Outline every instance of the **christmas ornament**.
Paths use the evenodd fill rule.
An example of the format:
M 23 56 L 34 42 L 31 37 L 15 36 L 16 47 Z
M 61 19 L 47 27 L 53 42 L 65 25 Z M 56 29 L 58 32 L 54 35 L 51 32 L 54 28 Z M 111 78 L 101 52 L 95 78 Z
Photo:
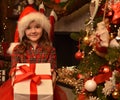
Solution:
M 104 21 L 102 21 L 97 24 L 96 32 L 95 30 L 94 35 L 93 33 L 90 37 L 90 44 L 93 45 L 93 48 L 97 55 L 102 56 L 100 57 L 104 57 L 107 52 L 107 48 L 109 45 L 109 33 L 106 27 L 106 25 Z
M 39 5 L 39 11 L 44 14 L 45 12 L 45 8 L 43 2 Z
M 85 88 L 88 92 L 92 92 L 96 89 L 97 85 L 95 81 L 92 79 L 93 80 L 88 80 L 86 81 L 84 86 Z
M 75 59 L 79 60 L 83 58 L 84 57 L 84 53 L 79 50 L 75 53 Z
M 89 96 L 89 100 L 101 100 L 97 97 L 93 96 Z
M 110 68 L 107 66 L 105 66 L 103 70 L 104 73 L 106 73 L 110 71 Z
M 83 78 L 83 75 L 82 74 L 78 74 L 77 77 L 79 79 Z
M 117 41 L 116 39 L 113 39 L 111 40 L 109 45 L 111 46 L 109 47 L 119 47 L 120 45 Z
M 104 88 L 102 89 L 102 93 L 106 96 L 110 95 L 113 91 L 114 87 L 114 85 L 112 81 L 110 80 L 111 81 L 106 81 L 104 85 Z
M 102 52 L 100 52 L 100 51 L 107 51 L 107 48 L 104 47 L 103 48 L 100 48 L 98 49 L 98 47 L 97 47 L 97 50 L 95 46 L 93 47 L 93 50 L 95 51 L 96 54 L 97 54 L 98 56 L 100 56 L 100 57 L 105 57 L 106 53 L 102 53 Z M 101 50 L 99 51 L 99 50 Z
M 115 90 L 112 94 L 112 96 L 114 99 L 118 99 L 118 98 L 120 95 L 119 91 L 116 89 Z
M 96 42 L 94 50 L 95 49 L 98 53 L 99 51 L 99 55 L 100 53 L 103 54 L 101 53 L 106 54 L 107 52 L 107 47 L 103 47 L 99 45 L 101 44 L 97 43 Z
M 119 24 L 120 22 L 120 7 L 119 9 L 120 5 L 120 2 L 117 3 L 112 6 L 112 10 L 114 11 L 113 20 L 112 18 L 112 23 L 117 24 Z
M 99 6 L 99 0 L 91 0 L 90 7 L 90 15 L 91 13 L 90 21 L 85 25 L 88 25 L 92 23 L 94 19 L 94 18 L 97 13 Z
M 85 94 L 86 93 L 80 93 L 79 95 L 78 93 L 77 100 L 85 100 L 87 98 Z
M 119 26 L 118 32 L 116 38 L 116 39 L 118 42 L 119 44 L 120 42 L 120 28 Z
M 89 43 L 89 38 L 90 37 L 86 36 L 83 38 L 83 42 L 88 45 L 90 42 Z
M 110 33 L 110 42 L 113 38 L 114 40 L 114 36 L 113 33 Z
M 100 68 L 100 72 L 105 73 L 106 73 L 110 72 L 110 67 L 106 65 L 105 65 Z
M 112 16 L 113 12 L 111 11 L 109 11 L 107 15 L 110 16 Z
M 108 47 L 109 45 L 109 33 L 106 27 L 106 23 L 103 21 L 97 24 L 96 37 L 96 42 L 100 44 L 101 47 Z
M 51 26 L 50 33 L 50 37 L 51 41 L 53 41 L 54 35 L 54 25 L 58 18 L 57 15 L 53 9 L 50 14 L 50 22 Z

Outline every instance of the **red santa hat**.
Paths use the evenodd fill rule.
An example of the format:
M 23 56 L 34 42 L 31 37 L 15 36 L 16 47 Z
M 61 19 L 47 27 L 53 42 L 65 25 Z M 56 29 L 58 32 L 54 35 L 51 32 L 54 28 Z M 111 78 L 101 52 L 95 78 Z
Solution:
M 14 43 L 11 43 L 11 44 L 8 50 L 8 53 L 11 54 L 15 46 L 18 45 L 20 41 L 21 41 L 23 36 L 24 36 L 24 32 L 25 30 L 28 26 L 30 22 L 34 20 L 35 21 L 39 23 L 48 34 L 48 36 L 50 31 L 51 25 L 49 19 L 42 13 L 39 12 L 32 7 L 31 6 L 27 6 L 22 12 L 19 18 L 17 25 L 16 31 L 15 32 Z

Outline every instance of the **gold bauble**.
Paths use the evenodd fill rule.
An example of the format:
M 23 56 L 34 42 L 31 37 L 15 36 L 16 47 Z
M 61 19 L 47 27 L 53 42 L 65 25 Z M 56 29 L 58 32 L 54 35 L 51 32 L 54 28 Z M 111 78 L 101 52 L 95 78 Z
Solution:
M 89 44 L 90 43 L 89 38 L 90 37 L 86 36 L 83 38 L 83 42 L 86 44 Z
M 110 33 L 110 40 L 114 39 L 114 37 L 113 33 Z
M 119 99 L 118 98 L 120 95 L 118 90 L 116 90 L 112 93 L 112 97 L 115 99 Z

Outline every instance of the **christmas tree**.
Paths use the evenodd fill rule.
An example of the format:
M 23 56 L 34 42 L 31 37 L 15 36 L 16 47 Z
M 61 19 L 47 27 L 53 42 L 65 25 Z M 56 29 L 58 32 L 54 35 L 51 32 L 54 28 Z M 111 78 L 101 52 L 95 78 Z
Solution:
M 120 6 L 120 0 L 91 0 L 90 7 L 90 20 L 86 21 L 85 24 L 85 29 L 77 33 L 71 33 L 70 37 L 76 41 L 78 41 L 78 50 L 75 54 L 75 58 L 79 61 L 79 64 L 75 66 L 70 68 L 64 67 L 57 70 L 58 74 L 57 81 L 64 84 L 64 86 L 68 86 L 74 90 L 72 91 L 76 94 L 77 100 L 120 100 Z

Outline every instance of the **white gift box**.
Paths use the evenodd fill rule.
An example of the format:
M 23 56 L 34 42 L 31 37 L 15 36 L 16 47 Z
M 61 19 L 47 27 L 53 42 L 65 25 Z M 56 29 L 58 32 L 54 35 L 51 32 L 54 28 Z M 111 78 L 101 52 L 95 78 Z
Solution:
M 30 87 L 31 79 L 26 79 L 28 80 L 24 80 L 20 82 L 14 84 L 13 88 L 14 90 L 14 100 L 31 100 L 30 95 L 32 95 L 30 92 Z M 52 80 L 50 79 L 41 79 L 41 81 L 40 85 L 36 85 L 37 89 L 37 94 L 36 94 L 37 96 L 37 100 L 53 100 L 53 87 Z M 35 74 L 38 75 L 50 75 L 51 77 L 51 70 L 50 63 L 36 63 L 35 66 Z M 27 65 L 29 68 L 30 64 L 26 63 L 19 63 L 17 64 L 17 68 L 18 70 L 20 66 L 25 65 Z M 23 74 L 23 71 L 22 73 L 19 69 L 18 71 L 16 71 L 16 76 L 19 75 Z M 36 99 L 31 99 L 34 100 Z

